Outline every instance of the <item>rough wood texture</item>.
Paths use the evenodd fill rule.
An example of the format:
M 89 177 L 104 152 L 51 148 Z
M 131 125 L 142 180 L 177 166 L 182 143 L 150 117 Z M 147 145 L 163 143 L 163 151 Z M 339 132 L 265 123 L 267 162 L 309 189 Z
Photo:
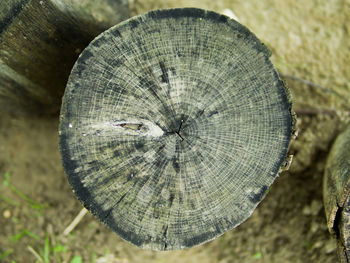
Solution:
M 113 6 L 109 4 L 110 0 L 89 0 L 91 6 L 89 10 L 84 6 L 79 6 L 75 1 L 67 0 L 1 0 L 0 7 L 0 109 L 14 113 L 49 113 L 58 112 L 65 85 L 72 67 L 79 54 L 95 36 L 116 23 L 128 17 L 128 11 L 127 4 L 120 0 L 114 1 Z M 96 16 L 93 12 L 93 7 L 104 2 L 106 7 L 106 13 L 100 12 Z M 109 16 L 113 7 L 116 16 Z
M 323 191 L 324 197 L 324 202 L 329 231 L 334 234 L 335 234 L 338 242 L 338 250 L 341 262 L 350 263 L 350 199 L 349 195 L 350 191 L 350 125 L 342 134 L 338 136 L 331 150 L 327 160 L 324 178 L 324 187 Z
M 289 94 L 269 60 L 270 52 L 249 30 L 235 21 L 213 12 L 196 9 L 171 9 L 155 11 L 131 19 L 108 30 L 95 39 L 80 56 L 72 71 L 64 96 L 60 119 L 60 146 L 64 167 L 73 190 L 85 207 L 125 240 L 143 248 L 158 250 L 183 249 L 209 241 L 235 227 L 248 218 L 267 192 L 284 163 L 292 134 L 294 121 Z

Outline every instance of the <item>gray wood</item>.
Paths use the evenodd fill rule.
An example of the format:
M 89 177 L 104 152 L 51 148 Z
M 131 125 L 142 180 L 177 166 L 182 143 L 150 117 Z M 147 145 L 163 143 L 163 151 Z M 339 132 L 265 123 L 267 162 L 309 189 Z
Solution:
M 84 2 L 91 4 L 88 8 L 70 0 L 1 0 L 0 5 L 0 110 L 21 114 L 26 113 L 32 114 L 51 113 L 58 112 L 61 104 L 61 100 L 70 71 L 79 54 L 89 43 L 94 37 L 106 29 L 129 16 L 127 1 L 118 0 L 114 1 L 108 0 L 89 0 Z M 94 7 L 105 3 L 106 11 L 94 11 Z M 114 15 L 111 15 L 111 10 L 114 10 Z
M 324 177 L 323 192 L 326 215 L 329 231 L 336 236 L 338 243 L 338 250 L 341 262 L 350 263 L 350 200 L 349 196 L 350 190 L 350 125 L 343 133 L 339 135 L 334 143 L 327 159 Z
M 62 160 L 70 183 L 75 193 L 86 208 L 124 239 L 142 248 L 157 250 L 183 249 L 209 241 L 235 227 L 248 218 L 265 195 L 284 164 L 294 126 L 290 96 L 269 59 L 270 51 L 246 28 L 235 21 L 216 13 L 199 9 L 185 8 L 153 11 L 126 21 L 108 30 L 97 37 L 80 56 L 72 71 L 65 93 L 61 110 L 59 131 Z

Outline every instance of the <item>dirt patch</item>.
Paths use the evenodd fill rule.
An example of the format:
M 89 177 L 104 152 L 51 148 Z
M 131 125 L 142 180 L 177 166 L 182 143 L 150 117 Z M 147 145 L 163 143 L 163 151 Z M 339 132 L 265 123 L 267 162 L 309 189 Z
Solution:
M 94 262 L 218 262 L 222 263 L 237 262 L 330 262 L 337 262 L 336 243 L 327 232 L 322 197 L 322 180 L 325 161 L 331 144 L 348 121 L 349 83 L 349 40 L 349 18 L 350 10 L 348 1 L 272 1 L 199 1 L 134 1 L 130 2 L 133 16 L 151 9 L 171 7 L 194 6 L 222 12 L 227 8 L 231 9 L 242 23 L 247 26 L 274 51 L 272 59 L 282 73 L 311 81 L 320 85 L 312 87 L 289 77 L 285 78 L 294 98 L 294 106 L 299 115 L 298 121 L 299 137 L 292 144 L 290 153 L 295 155 L 291 168 L 277 179 L 266 198 L 247 221 L 235 229 L 207 244 L 186 250 L 170 252 L 157 252 L 141 250 L 120 239 L 90 215 L 85 216 L 76 229 L 66 237 L 61 233 L 82 208 L 72 192 L 63 171 L 58 150 L 57 118 L 23 118 L 0 114 L 0 181 L 6 183 L 0 185 L 0 262 L 39 262 L 35 255 L 35 251 L 46 262 Z M 5 173 L 11 177 L 5 178 Z

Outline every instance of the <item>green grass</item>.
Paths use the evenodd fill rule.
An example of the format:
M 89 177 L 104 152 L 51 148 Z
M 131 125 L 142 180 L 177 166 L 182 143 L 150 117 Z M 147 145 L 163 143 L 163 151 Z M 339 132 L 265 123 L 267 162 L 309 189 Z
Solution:
M 58 238 L 54 236 L 50 240 L 50 236 L 48 232 L 46 232 L 43 238 L 37 235 L 26 229 L 23 229 L 17 234 L 10 237 L 9 241 L 13 243 L 17 243 L 21 241 L 25 237 L 29 237 L 32 241 L 33 247 L 30 247 L 41 257 L 41 262 L 46 263 L 54 262 L 53 261 L 54 258 L 57 263 L 63 262 L 62 259 L 63 254 L 67 253 L 68 251 L 67 247 L 58 242 L 54 241 Z M 5 258 L 9 256 L 14 253 L 14 250 L 7 250 L 0 253 L 0 263 Z M 83 263 L 82 259 L 79 255 L 75 255 L 69 263 Z M 95 258 L 95 254 L 93 254 L 93 258 Z
M 5 173 L 4 175 L 4 179 L 3 184 L 4 186 L 9 188 L 10 189 L 19 197 L 23 200 L 31 207 L 36 210 L 41 210 L 48 206 L 46 205 L 48 204 L 42 204 L 38 203 L 26 195 L 21 192 L 11 181 L 11 177 L 9 173 Z M 19 204 L 17 202 L 11 201 L 9 200 L 12 200 L 4 196 L 0 196 L 1 199 L 12 205 L 18 206 L 17 205 Z
M 0 261 L 4 259 L 10 255 L 15 251 L 11 250 L 7 250 L 5 251 L 0 253 Z
M 97 256 L 95 252 L 92 252 L 91 256 L 90 263 L 95 263 L 96 261 Z
M 66 247 L 60 244 L 57 244 L 57 245 L 53 247 L 53 252 L 58 253 L 63 252 L 67 252 L 67 251 Z
M 65 254 L 70 252 L 68 247 L 61 243 L 56 241 L 60 238 L 52 233 L 54 231 L 48 231 L 43 233 L 35 234 L 28 229 L 24 228 L 17 233 L 9 237 L 8 242 L 18 245 L 19 242 L 25 242 L 29 244 L 25 245 L 34 253 L 36 254 L 36 261 L 32 257 L 33 262 L 37 262 L 48 263 L 52 262 L 63 263 Z M 43 209 L 47 207 L 47 204 L 42 204 L 37 202 L 21 191 L 12 181 L 11 175 L 8 173 L 3 174 L 3 185 L 18 197 L 17 200 L 7 197 L 3 192 L 0 196 L 0 200 L 3 201 L 3 206 L 8 207 L 8 206 L 19 207 L 24 205 L 28 205 L 35 210 L 30 215 L 37 216 L 42 216 Z M 11 257 L 16 254 L 15 247 L 14 249 L 0 250 L 0 262 L 7 260 L 6 262 L 16 263 Z M 77 254 L 73 255 L 73 257 L 67 262 L 72 263 L 83 263 L 83 258 Z M 21 223 L 19 218 L 11 216 L 11 222 L 15 224 Z M 93 251 L 92 253 L 89 262 L 95 262 L 97 257 Z M 71 232 L 67 238 L 71 240 L 75 238 L 74 234 Z M 96 224 L 90 224 L 90 228 L 95 228 Z
M 45 235 L 44 246 L 44 256 L 43 254 L 44 261 L 45 263 L 49 263 L 50 251 L 51 250 L 50 247 L 49 235 L 47 234 Z
M 51 241 L 48 233 L 46 233 L 45 236 L 44 240 L 44 244 L 42 248 L 39 253 L 42 258 L 44 263 L 48 263 L 52 262 L 52 259 L 55 259 L 56 262 L 61 262 L 62 254 L 66 253 L 68 251 L 66 247 L 60 243 L 54 244 L 53 245 Z M 54 236 L 53 239 L 56 239 Z
M 262 253 L 260 252 L 258 252 L 253 255 L 253 259 L 261 259 L 262 257 Z
M 2 195 L 0 195 L 0 200 L 1 200 L 10 205 L 15 206 L 19 206 L 19 203 L 14 201 L 7 197 Z
M 42 239 L 38 236 L 32 233 L 28 230 L 26 229 L 24 229 L 19 233 L 10 237 L 9 240 L 10 241 L 15 243 L 21 240 L 23 237 L 28 236 L 32 238 L 37 240 L 41 240 Z
M 82 263 L 83 261 L 81 256 L 74 256 L 70 262 L 71 263 Z

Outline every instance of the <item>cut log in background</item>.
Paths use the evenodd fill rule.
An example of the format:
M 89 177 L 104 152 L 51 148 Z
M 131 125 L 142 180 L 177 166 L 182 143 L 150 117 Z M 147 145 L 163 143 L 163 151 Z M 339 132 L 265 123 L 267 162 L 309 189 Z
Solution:
M 79 54 L 95 36 L 111 26 L 127 18 L 129 14 L 127 1 L 119 0 L 114 1 L 108 0 L 91 0 L 85 1 L 85 5 L 80 5 L 78 1 L 70 0 L 1 0 L 0 7 L 0 110 L 13 113 L 48 114 L 58 112 L 65 85 L 71 69 Z
M 338 136 L 329 154 L 325 170 L 324 181 L 324 187 L 323 191 L 324 197 L 324 202 L 328 226 L 329 231 L 336 236 L 338 244 L 338 254 L 342 263 L 350 263 L 350 195 L 349 197 L 350 189 L 350 125 L 343 133 Z
M 142 248 L 158 250 L 183 249 L 209 241 L 235 227 L 248 218 L 266 194 L 284 164 L 294 127 L 294 121 L 289 93 L 269 60 L 270 52 L 249 30 L 235 21 L 213 12 L 197 9 L 171 9 L 151 12 L 128 20 L 104 32 L 91 43 L 80 56 L 72 71 L 63 100 L 60 119 L 60 146 L 64 167 L 74 191 L 85 207 L 124 239 Z

